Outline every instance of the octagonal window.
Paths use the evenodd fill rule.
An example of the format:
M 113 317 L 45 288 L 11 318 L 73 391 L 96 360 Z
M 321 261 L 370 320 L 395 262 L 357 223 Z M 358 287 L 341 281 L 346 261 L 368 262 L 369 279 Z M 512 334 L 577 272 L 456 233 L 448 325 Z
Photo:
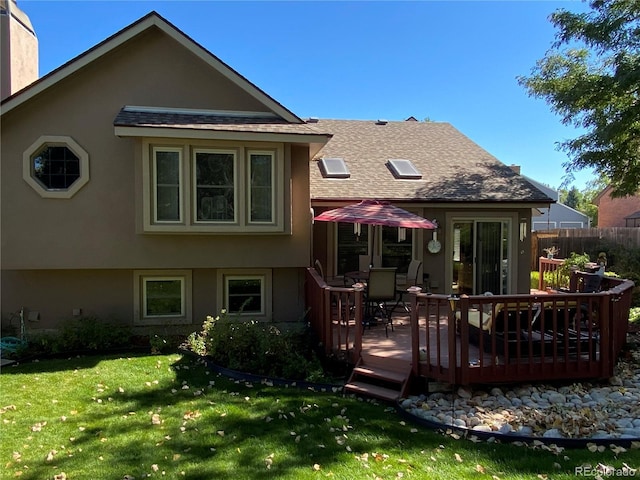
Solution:
M 44 198 L 70 198 L 89 181 L 88 162 L 88 153 L 70 137 L 54 136 L 42 136 L 23 154 L 23 178 L 37 192 Z
M 32 157 L 33 175 L 46 189 L 51 190 L 68 189 L 80 176 L 80 160 L 67 146 L 46 146 Z

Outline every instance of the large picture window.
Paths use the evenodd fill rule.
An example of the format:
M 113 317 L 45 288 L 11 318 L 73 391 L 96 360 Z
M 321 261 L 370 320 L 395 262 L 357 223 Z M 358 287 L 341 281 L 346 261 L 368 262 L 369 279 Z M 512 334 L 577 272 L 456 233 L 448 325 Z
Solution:
M 204 151 L 196 150 L 195 155 L 195 166 L 194 170 L 195 182 L 196 221 L 236 222 L 236 188 L 235 184 L 236 172 L 236 157 L 234 152 L 216 151 Z
M 181 172 L 182 168 L 181 161 L 181 149 L 166 149 L 156 148 L 154 151 L 154 160 L 155 220 L 158 222 L 181 222 Z

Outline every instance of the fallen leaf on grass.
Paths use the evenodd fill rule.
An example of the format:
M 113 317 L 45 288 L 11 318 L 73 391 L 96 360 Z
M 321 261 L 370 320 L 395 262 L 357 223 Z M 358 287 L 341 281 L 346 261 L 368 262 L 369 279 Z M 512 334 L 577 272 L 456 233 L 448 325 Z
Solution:
M 272 453 L 266 457 L 264 461 L 265 461 L 265 465 L 267 469 L 270 469 L 273 463 L 274 453 Z
M 154 425 L 158 425 L 162 423 L 160 416 L 157 414 L 153 414 L 151 420 L 152 424 Z
M 481 465 L 477 464 L 475 468 L 475 470 L 479 473 L 485 474 L 485 468 Z
M 44 422 L 39 422 L 35 424 L 31 427 L 31 431 L 36 432 L 37 432 L 41 431 L 44 426 L 46 426 L 47 422 L 46 421 Z
M 314 464 L 312 468 L 313 468 L 314 471 L 319 471 L 321 470 L 321 466 L 320 465 L 316 463 L 317 464 Z
M 54 480 L 67 480 L 67 477 L 65 473 L 63 472 L 60 473 L 53 476 Z
M 54 457 L 57 453 L 57 451 L 56 450 L 52 450 L 47 454 L 46 459 L 46 461 L 49 462 L 53 461 Z
M 17 410 L 17 407 L 14 405 L 10 405 L 0 408 L 0 414 L 3 414 L 7 412 L 8 411 L 13 411 Z
M 611 443 L 610 448 L 615 455 L 617 455 L 620 453 L 624 453 L 627 451 L 624 447 L 618 446 L 614 444 L 612 444 Z
M 463 461 L 461 456 L 457 453 L 455 453 L 454 456 L 456 461 L 460 462 L 462 463 Z

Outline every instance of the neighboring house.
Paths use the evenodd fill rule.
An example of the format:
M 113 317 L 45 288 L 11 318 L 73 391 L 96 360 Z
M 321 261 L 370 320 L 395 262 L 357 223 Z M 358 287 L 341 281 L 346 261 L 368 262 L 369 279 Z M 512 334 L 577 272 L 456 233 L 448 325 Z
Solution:
M 310 254 L 309 160 L 330 137 L 306 123 L 154 12 L 6 99 L 1 104 L 1 182 L 2 314 L 26 307 L 39 322 L 29 328 L 51 328 L 74 315 L 95 315 L 143 326 L 183 325 L 188 331 L 223 308 L 237 312 L 245 301 L 244 312 L 253 318 L 300 319 L 304 314 L 303 281 Z
M 375 243 L 371 237 L 374 231 L 363 225 L 359 236 L 355 237 L 352 225 L 315 222 L 313 254 L 326 266 L 327 276 L 338 276 L 358 268 L 357 256 L 370 253 L 375 244 L 373 256 L 381 256 L 383 266 L 397 266 L 401 272 L 412 258 L 421 260 L 432 291 L 440 293 L 528 293 L 530 288 L 530 238 L 532 209 L 548 206 L 553 200 L 447 123 L 417 122 L 411 119 L 399 122 L 335 120 L 316 120 L 313 125 L 332 134 L 332 138 L 316 156 L 311 167 L 311 202 L 316 214 L 322 210 L 368 198 L 388 201 L 438 223 L 438 231 L 407 230 L 404 241 L 395 228 L 375 229 Z M 442 249 L 428 248 L 435 235 Z
M 628 196 L 617 198 L 611 196 L 612 186 L 607 186 L 594 198 L 594 203 L 598 208 L 598 227 L 640 227 L 640 192 L 634 196 Z
M 557 202 L 547 207 L 538 209 L 539 213 L 532 218 L 532 231 L 538 231 L 557 229 L 590 228 L 590 221 L 587 215 L 559 202 L 559 192 L 547 186 L 528 177 L 524 177 L 532 184 L 551 198 Z
M 407 232 L 405 240 L 386 228 L 381 231 L 382 261 L 403 267 L 412 258 L 423 259 L 432 287 L 442 292 L 529 292 L 531 211 L 554 201 L 446 123 L 302 120 L 157 14 L 151 13 L 1 102 L 1 305 L 3 316 L 24 306 L 39 328 L 53 328 L 72 316 L 91 315 L 155 329 L 170 326 L 193 332 L 206 316 L 224 309 L 254 318 L 294 321 L 304 318 L 304 270 L 317 257 L 328 266 L 328 275 L 340 275 L 371 243 L 366 227 L 358 239 L 343 226 L 312 224 L 311 212 L 367 198 L 386 199 L 439 222 L 442 251 L 431 253 L 424 249 L 433 232 Z M 319 158 L 343 157 L 347 173 L 330 168 L 322 176 Z M 398 158 L 396 175 L 385 163 Z M 341 162 L 322 161 L 328 167 L 340 166 Z M 410 171 L 409 159 L 419 172 Z

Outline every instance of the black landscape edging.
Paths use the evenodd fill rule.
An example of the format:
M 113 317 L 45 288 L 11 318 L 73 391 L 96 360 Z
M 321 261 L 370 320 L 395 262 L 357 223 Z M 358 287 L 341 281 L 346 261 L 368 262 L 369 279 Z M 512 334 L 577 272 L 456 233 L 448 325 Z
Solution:
M 343 385 L 328 384 L 313 382 L 291 380 L 248 373 L 223 367 L 213 362 L 209 357 L 196 354 L 190 350 L 180 349 L 179 352 L 190 356 L 198 358 L 205 362 L 208 368 L 215 372 L 234 380 L 239 380 L 252 383 L 269 384 L 274 386 L 289 387 L 311 390 L 322 393 L 341 393 L 343 389 Z

